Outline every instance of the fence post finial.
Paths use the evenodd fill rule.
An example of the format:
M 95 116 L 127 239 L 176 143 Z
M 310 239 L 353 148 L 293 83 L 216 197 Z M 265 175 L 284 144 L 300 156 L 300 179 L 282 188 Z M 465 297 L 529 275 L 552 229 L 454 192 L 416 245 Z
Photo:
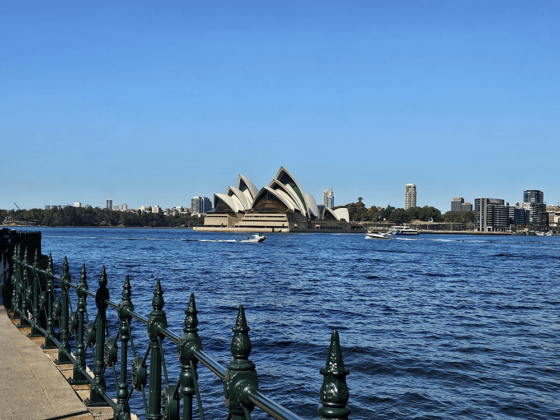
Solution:
M 346 407 L 349 396 L 346 380 L 349 371 L 344 367 L 338 332 L 336 330 L 332 332 L 331 341 L 326 366 L 319 371 L 324 377 L 323 383 L 320 392 L 321 406 L 317 409 L 321 419 L 328 420 L 328 419 L 347 420 L 351 410 Z

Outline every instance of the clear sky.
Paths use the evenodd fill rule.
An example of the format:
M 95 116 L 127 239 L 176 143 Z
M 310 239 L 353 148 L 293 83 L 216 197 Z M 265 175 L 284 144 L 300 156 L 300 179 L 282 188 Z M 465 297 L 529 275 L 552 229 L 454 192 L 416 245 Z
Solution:
M 302 1 L 278 0 L 230 1 L 31 1 L 0 0 L 0 208 L 28 208 L 79 201 L 97 206 L 110 196 L 115 204 L 173 206 L 190 204 L 191 196 L 226 192 L 241 172 L 260 188 L 268 183 L 283 164 L 319 204 L 323 190 L 333 186 L 337 206 L 363 198 L 367 205 L 404 207 L 405 183 L 417 183 L 419 204 L 449 210 L 451 198 L 461 196 L 471 202 L 476 197 L 502 198 L 511 203 L 521 200 L 524 189 L 541 189 L 549 205 L 560 201 L 558 169 L 560 162 L 560 2 L 555 1 Z

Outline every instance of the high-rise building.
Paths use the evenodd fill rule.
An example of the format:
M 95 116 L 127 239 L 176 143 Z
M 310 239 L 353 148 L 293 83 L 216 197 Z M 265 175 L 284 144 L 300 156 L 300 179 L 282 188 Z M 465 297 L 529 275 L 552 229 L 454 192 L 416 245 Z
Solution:
M 161 211 L 161 207 L 160 209 L 159 205 L 157 205 L 152 208 L 152 213 L 154 213 L 159 214 Z
M 508 211 L 508 221 L 509 225 L 528 225 L 530 221 L 530 211 L 518 206 L 509 206 Z
M 405 210 L 417 206 L 417 188 L 415 184 L 406 184 L 405 189 Z
M 112 203 L 112 199 L 108 198 L 107 200 L 106 198 L 106 209 L 107 209 L 111 210 L 113 205 Z
M 542 191 L 536 190 L 528 190 L 524 191 L 524 197 L 523 201 L 525 202 L 532 203 L 544 203 L 544 194 Z
M 334 194 L 331 186 L 331 188 L 323 191 L 323 206 L 331 208 L 335 207 L 334 206 Z
M 128 209 L 127 205 L 125 202 L 121 207 L 122 211 L 127 211 Z
M 494 231 L 505 231 L 508 229 L 509 215 L 509 205 L 501 199 L 479 198 L 475 198 L 475 227 L 477 231 L 489 232 Z
M 212 204 L 209 198 L 208 197 L 196 196 L 191 199 L 191 212 L 194 214 L 204 214 L 209 212 L 212 211 Z
M 81 203 L 82 202 L 75 202 L 74 207 L 80 208 L 82 206 Z
M 45 205 L 45 210 L 50 210 L 51 208 L 51 206 L 49 205 Z
M 470 202 L 466 202 L 461 205 L 461 211 L 465 212 L 467 211 L 471 211 L 473 210 L 473 206 L 472 205 Z
M 455 211 L 459 212 L 463 211 L 462 209 L 462 205 L 464 202 L 464 201 L 463 197 L 457 197 L 459 198 L 454 198 L 451 202 L 451 211 Z
M 114 205 L 112 208 L 112 210 L 116 211 L 120 210 L 119 205 Z

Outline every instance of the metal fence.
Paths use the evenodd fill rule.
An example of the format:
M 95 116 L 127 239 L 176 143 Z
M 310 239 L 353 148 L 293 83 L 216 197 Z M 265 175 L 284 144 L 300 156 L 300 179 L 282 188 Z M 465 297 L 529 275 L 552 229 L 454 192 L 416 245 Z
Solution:
M 196 410 L 200 419 L 204 420 L 203 403 L 199 392 L 197 370 L 199 362 L 223 381 L 227 420 L 250 420 L 252 411 L 257 407 L 276 419 L 293 420 L 301 418 L 260 392 L 256 367 L 249 359 L 252 348 L 243 306 L 239 306 L 231 347 L 232 361 L 225 368 L 203 351 L 201 338 L 198 334 L 198 320 L 194 294 L 191 294 L 184 322 L 183 334 L 179 336 L 169 330 L 164 306 L 163 291 L 158 279 L 153 294 L 152 311 L 147 317 L 136 312 L 132 301 L 129 277 L 124 280 L 122 298 L 119 303 L 110 300 L 105 267 L 101 270 L 98 287 L 95 293 L 89 290 L 85 264 L 82 268 L 79 283 L 73 283 L 69 271 L 68 261 L 65 256 L 61 276 L 56 276 L 51 255 L 46 270 L 41 269 L 39 249 L 33 256 L 33 265 L 29 261 L 26 247 L 16 243 L 12 258 L 12 299 L 6 306 L 12 308 L 12 319 L 19 319 L 18 327 L 31 327 L 30 337 L 44 336 L 43 349 L 58 349 L 56 364 L 73 364 L 73 374 L 69 382 L 74 385 L 91 385 L 90 395 L 84 404 L 94 407 L 112 407 L 114 414 L 113 418 L 120 420 L 130 419 L 129 401 L 133 392 L 141 392 L 146 419 L 189 420 L 193 419 L 193 399 L 196 399 Z M 349 396 L 346 381 L 348 371 L 344 368 L 338 332 L 333 331 L 326 366 L 319 371 L 324 377 L 320 393 L 319 418 L 325 419 L 347 420 L 351 410 L 346 407 Z M 175 379 L 168 376 L 162 343 L 166 338 L 176 345 L 180 370 L 179 377 Z M 132 326 L 146 329 L 150 341 L 144 354 L 138 354 L 132 338 Z M 116 310 L 119 322 L 118 332 L 111 336 L 107 321 L 108 308 Z M 94 298 L 97 313 L 93 322 L 89 322 L 87 299 Z M 104 376 L 109 368 L 113 371 L 116 389 L 108 390 Z M 93 370 L 86 369 L 85 355 L 89 348 L 93 354 Z M 77 294 L 77 308 L 73 310 L 70 295 L 71 290 Z M 71 336 L 75 345 L 75 354 L 71 350 Z M 120 373 L 117 379 L 116 365 L 120 365 Z M 112 399 L 109 393 L 116 393 L 116 400 Z M 129 348 L 133 353 L 130 361 Z

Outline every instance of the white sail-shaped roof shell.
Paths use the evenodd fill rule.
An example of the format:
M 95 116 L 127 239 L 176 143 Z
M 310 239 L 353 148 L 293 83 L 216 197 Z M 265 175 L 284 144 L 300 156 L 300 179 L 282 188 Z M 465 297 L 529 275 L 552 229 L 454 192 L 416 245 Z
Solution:
M 325 207 L 324 210 L 323 215 L 323 219 L 327 219 L 326 218 L 329 213 L 336 221 L 340 220 L 340 216 L 332 209 L 328 207 Z
M 249 179 L 244 176 L 240 174 L 239 173 L 238 182 L 238 189 L 244 193 L 247 197 L 249 202 L 253 202 L 257 195 L 258 191 L 256 187 Z M 248 187 L 245 189 L 242 187 L 244 186 Z
M 294 190 L 288 185 L 285 185 L 274 179 L 269 183 L 268 187 L 276 191 L 284 196 L 288 200 L 289 200 L 293 207 L 301 213 L 303 212 L 302 204 Z
M 319 217 L 319 211 L 316 202 L 314 198 L 311 194 L 305 194 L 306 202 L 307 202 L 309 211 L 316 217 Z
M 243 210 L 246 210 L 251 208 L 252 200 L 249 200 L 247 196 L 242 191 L 237 188 L 230 186 L 228 188 L 227 195 L 231 197 L 236 197 L 236 199 L 240 201 L 242 208 L 243 206 Z
M 338 215 L 338 220 L 343 221 L 350 222 L 349 213 L 347 208 L 340 208 L 333 211 Z
M 277 180 L 284 185 L 287 189 L 291 189 L 295 193 L 298 198 L 297 201 L 301 208 L 301 212 L 305 217 L 308 212 L 307 204 L 305 201 L 305 196 L 301 187 L 295 178 L 291 174 L 288 170 L 281 166 L 278 171 L 274 179 Z M 290 179 L 291 179 L 299 191 L 301 193 L 299 194 L 293 189 L 291 185 L 283 183 L 281 180 L 284 174 Z
M 234 201 L 234 198 L 224 194 L 215 193 L 214 196 L 214 208 L 218 208 L 218 199 L 225 203 L 228 207 L 230 207 L 233 212 L 239 212 L 244 210 L 241 204 L 237 198 L 236 197 Z
M 280 200 L 288 209 L 294 211 L 299 209 L 293 202 L 286 193 L 280 190 L 274 190 L 268 187 L 263 187 L 257 194 L 253 203 L 253 208 L 259 202 L 260 196 L 266 192 L 270 193 Z

